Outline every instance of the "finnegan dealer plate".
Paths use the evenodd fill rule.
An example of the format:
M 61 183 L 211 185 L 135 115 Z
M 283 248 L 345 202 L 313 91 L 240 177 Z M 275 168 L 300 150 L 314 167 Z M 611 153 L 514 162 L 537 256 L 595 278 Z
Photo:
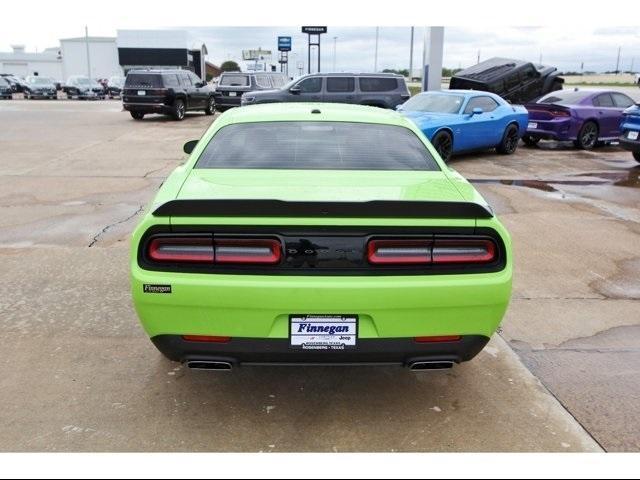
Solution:
M 358 319 L 357 315 L 318 315 L 307 314 L 303 315 L 290 315 L 290 345 L 292 348 L 308 350 L 342 350 L 356 347 L 358 329 L 357 327 Z

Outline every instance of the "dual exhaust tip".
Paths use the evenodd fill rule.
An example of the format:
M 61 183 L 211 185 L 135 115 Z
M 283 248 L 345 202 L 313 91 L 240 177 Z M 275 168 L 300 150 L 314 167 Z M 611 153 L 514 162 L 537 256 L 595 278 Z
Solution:
M 231 362 L 220 361 L 192 360 L 187 362 L 187 367 L 191 369 L 198 370 L 221 371 L 231 371 L 233 366 Z M 409 364 L 408 368 L 413 371 L 442 370 L 450 369 L 454 366 L 454 361 L 416 361 Z

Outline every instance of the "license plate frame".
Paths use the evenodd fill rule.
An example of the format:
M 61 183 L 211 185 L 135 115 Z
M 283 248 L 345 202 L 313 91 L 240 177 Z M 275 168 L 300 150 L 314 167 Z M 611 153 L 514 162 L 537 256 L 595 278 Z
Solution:
M 231 97 L 235 97 L 237 96 L 237 92 L 233 91 L 232 92 L 228 92 L 228 95 Z
M 137 93 L 138 96 L 146 96 L 147 92 L 144 90 L 138 90 Z
M 288 319 L 289 333 L 289 348 L 294 350 L 315 351 L 337 351 L 352 350 L 357 348 L 359 328 L 359 316 L 354 314 L 291 314 Z M 331 334 L 332 327 L 336 330 Z
M 528 129 L 537 129 L 538 127 L 538 123 L 536 122 L 528 122 L 527 130 Z

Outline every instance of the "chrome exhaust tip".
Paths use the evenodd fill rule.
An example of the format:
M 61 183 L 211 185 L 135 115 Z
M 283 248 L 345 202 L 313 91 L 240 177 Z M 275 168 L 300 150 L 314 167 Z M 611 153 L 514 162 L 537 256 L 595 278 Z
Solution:
M 187 362 L 187 367 L 191 369 L 198 370 L 207 370 L 224 371 L 228 371 L 232 370 L 232 364 L 228 362 L 220 361 L 213 361 L 196 360 Z
M 409 364 L 409 369 L 414 371 L 437 370 L 444 370 L 453 368 L 454 362 L 452 361 L 417 361 Z

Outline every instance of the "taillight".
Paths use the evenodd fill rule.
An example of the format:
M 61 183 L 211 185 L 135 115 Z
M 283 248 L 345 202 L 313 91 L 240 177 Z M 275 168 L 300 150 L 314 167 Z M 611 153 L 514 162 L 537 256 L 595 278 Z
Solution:
M 413 264 L 427 264 L 431 263 L 431 240 L 371 240 L 367 246 L 368 261 L 372 264 Z
M 490 263 L 496 259 L 496 248 L 494 242 L 488 239 L 436 239 L 433 246 L 432 257 L 434 264 L 457 264 L 461 263 L 468 264 L 477 264 Z
M 281 245 L 278 240 L 270 239 L 215 239 L 215 263 L 230 264 L 276 264 L 280 262 L 281 256 Z
M 414 341 L 418 343 L 436 343 L 455 342 L 460 340 L 462 336 L 456 335 L 458 336 L 428 336 L 414 337 Z
M 278 264 L 281 259 L 281 244 L 277 239 L 229 238 L 214 239 L 210 236 L 204 237 L 175 237 L 167 236 L 152 238 L 148 245 L 147 255 L 151 261 L 161 263 L 190 263 L 213 264 Z
M 495 243 L 489 239 L 461 238 L 451 239 L 396 239 L 374 240 L 369 241 L 367 248 L 367 258 L 370 264 L 379 265 L 429 265 L 466 264 L 486 264 L 497 260 L 497 251 Z
M 551 115 L 552 115 L 556 117 L 571 117 L 570 112 L 563 110 L 552 110 L 550 111 Z
M 214 259 L 214 254 L 213 241 L 211 237 L 158 237 L 151 240 L 148 249 L 148 255 L 151 260 L 155 262 L 168 263 L 213 263 Z
M 186 341 L 190 342 L 209 343 L 227 343 L 231 341 L 231 337 L 221 336 L 214 336 L 192 335 L 186 335 L 181 338 Z

